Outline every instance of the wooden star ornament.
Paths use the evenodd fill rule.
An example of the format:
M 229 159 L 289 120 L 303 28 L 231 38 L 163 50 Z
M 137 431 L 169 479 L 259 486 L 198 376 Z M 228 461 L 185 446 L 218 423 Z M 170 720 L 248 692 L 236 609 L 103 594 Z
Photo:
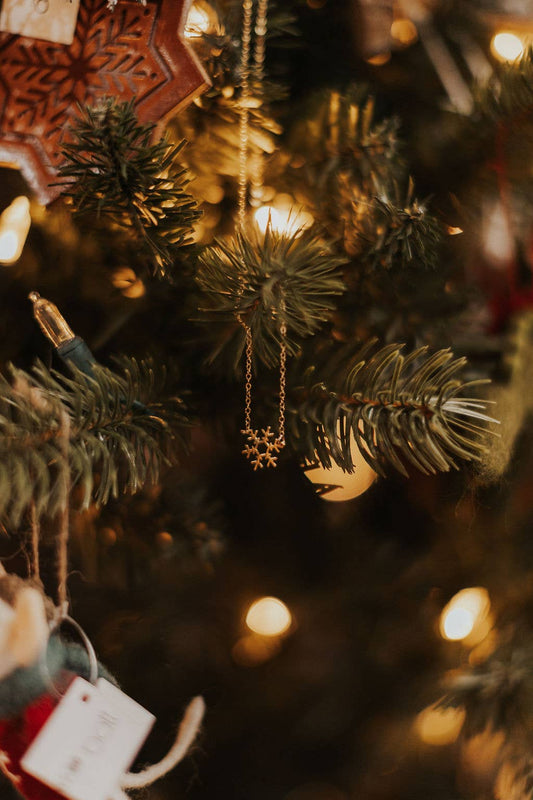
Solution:
M 118 2 L 114 11 L 108 10 L 108 0 L 81 0 L 72 44 L 66 45 L 0 31 L 0 164 L 18 167 L 41 203 L 48 203 L 59 195 L 60 187 L 50 185 L 56 180 L 57 170 L 62 161 L 61 149 L 68 136 L 68 126 L 77 114 L 79 105 L 93 106 L 108 96 L 120 101 L 134 100 L 139 121 L 160 123 L 199 95 L 208 85 L 207 76 L 183 35 L 191 0 L 148 0 L 146 5 L 126 0 Z

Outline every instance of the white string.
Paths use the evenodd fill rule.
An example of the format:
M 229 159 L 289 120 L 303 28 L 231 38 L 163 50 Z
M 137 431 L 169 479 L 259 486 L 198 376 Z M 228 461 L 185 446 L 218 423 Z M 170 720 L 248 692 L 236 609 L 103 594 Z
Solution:
M 175 741 L 168 753 L 160 762 L 147 768 L 139 773 L 127 773 L 120 782 L 123 789 L 136 789 L 146 787 L 167 774 L 185 757 L 198 734 L 205 710 L 205 704 L 202 697 L 197 696 L 189 703 L 179 727 Z

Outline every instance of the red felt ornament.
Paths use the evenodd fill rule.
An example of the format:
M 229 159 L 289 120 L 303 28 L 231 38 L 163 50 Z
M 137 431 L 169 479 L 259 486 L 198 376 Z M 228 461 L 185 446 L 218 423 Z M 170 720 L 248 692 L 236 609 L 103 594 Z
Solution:
M 191 0 L 155 0 L 144 5 L 134 2 L 120 2 L 113 12 L 108 9 L 107 0 L 81 0 L 73 41 L 70 45 L 0 32 L 0 163 L 18 166 L 40 202 L 47 203 L 59 196 L 60 188 L 52 185 L 62 160 L 61 149 L 68 136 L 68 127 L 80 104 L 94 106 L 107 96 L 126 102 L 133 99 L 139 122 L 160 122 L 202 92 L 208 84 L 208 79 L 190 47 L 182 37 Z
M 20 794 L 27 800 L 64 800 L 64 796 L 59 794 L 30 775 L 22 769 L 20 762 L 26 751 L 38 734 L 54 710 L 58 702 L 57 698 L 48 693 L 44 693 L 18 715 L 10 719 L 0 721 L 0 769 Z M 64 672 L 61 682 L 64 689 L 76 677 L 73 673 Z

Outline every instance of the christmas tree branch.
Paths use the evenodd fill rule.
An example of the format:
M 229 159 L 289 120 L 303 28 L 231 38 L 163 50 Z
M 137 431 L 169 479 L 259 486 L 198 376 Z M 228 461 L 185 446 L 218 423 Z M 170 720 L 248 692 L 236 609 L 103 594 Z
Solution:
M 234 322 L 236 334 L 229 343 L 233 348 L 235 365 L 240 361 L 244 346 L 244 333 L 237 319 L 251 328 L 254 345 L 254 354 L 268 366 L 278 362 L 280 343 L 280 320 L 286 321 L 287 329 L 285 343 L 290 354 L 298 352 L 301 338 L 314 334 L 335 308 L 334 297 L 342 293 L 345 288 L 338 268 L 346 260 L 334 253 L 330 245 L 312 231 L 299 231 L 295 235 L 279 234 L 268 227 L 264 236 L 257 231 L 238 232 L 230 241 L 220 241 L 202 253 L 197 281 L 210 305 L 201 308 L 211 319 Z
M 427 210 L 426 203 L 417 201 L 413 196 L 414 190 L 413 182 L 409 180 L 407 194 L 404 202 L 400 203 L 399 198 L 392 200 L 385 194 L 372 199 L 360 213 L 360 199 L 353 199 L 352 225 L 348 224 L 346 234 L 348 251 L 358 253 L 358 259 L 372 269 L 383 268 L 388 270 L 412 267 L 416 269 L 436 269 L 439 263 L 439 246 L 442 240 L 442 226 Z
M 510 128 L 517 123 L 519 117 L 524 121 L 531 116 L 533 109 L 533 48 L 530 47 L 519 60 L 497 64 L 495 73 L 489 81 L 478 88 L 476 99 L 476 122 L 482 117 L 502 124 Z
M 391 465 L 407 476 L 406 464 L 410 463 L 425 474 L 457 468 L 455 459 L 479 460 L 486 450 L 487 422 L 492 421 L 484 412 L 485 405 L 481 401 L 462 396 L 464 391 L 479 382 L 463 382 L 458 374 L 465 364 L 465 359 L 455 359 L 449 350 L 441 350 L 428 357 L 426 348 L 421 348 L 406 356 L 401 353 L 402 345 L 391 344 L 371 354 L 372 342 L 356 354 L 340 379 L 338 374 L 330 375 L 337 370 L 332 358 L 328 383 L 340 387 L 332 390 L 324 380 L 316 381 L 315 370 L 309 370 L 303 388 L 295 391 L 289 433 L 293 446 L 309 460 L 318 460 L 327 468 L 333 461 L 348 471 L 354 470 L 350 449 L 352 437 L 367 462 L 382 476 L 387 465 Z
M 183 440 L 182 432 L 185 420 L 175 400 L 165 405 L 153 403 L 154 373 L 150 363 L 123 360 L 121 375 L 96 364 L 92 377 L 75 370 L 73 377 L 66 377 L 37 364 L 31 374 L 13 369 L 14 381 L 12 386 L 3 377 L 0 398 L 0 515 L 10 524 L 17 526 L 32 502 L 38 515 L 57 513 L 65 501 L 63 487 L 66 483 L 81 490 L 80 506 L 86 507 L 92 499 L 101 505 L 120 492 L 134 492 L 146 483 L 156 481 L 162 465 L 169 460 L 171 440 Z M 65 412 L 69 423 L 65 429 Z
M 161 278 L 167 275 L 178 255 L 190 243 L 194 223 L 200 215 L 192 198 L 185 190 L 188 182 L 184 169 L 177 165 L 177 159 L 185 142 L 173 147 L 164 139 L 151 143 L 154 125 L 139 125 L 136 119 L 132 103 L 116 104 L 109 100 L 102 108 L 85 108 L 72 131 L 74 141 L 64 146 L 66 162 L 59 173 L 68 180 L 63 194 L 71 198 L 77 213 L 95 213 L 99 218 L 106 217 L 108 222 L 126 230 L 137 239 L 152 262 L 151 272 Z

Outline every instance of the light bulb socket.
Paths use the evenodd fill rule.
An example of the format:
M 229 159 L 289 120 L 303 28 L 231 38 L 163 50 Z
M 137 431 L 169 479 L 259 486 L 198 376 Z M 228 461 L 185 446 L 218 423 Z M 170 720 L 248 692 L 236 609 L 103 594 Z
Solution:
M 93 365 L 97 362 L 84 340 L 77 336 L 72 339 L 57 347 L 57 353 L 62 360 L 69 366 L 74 366 L 86 375 L 92 375 L 93 369 Z

